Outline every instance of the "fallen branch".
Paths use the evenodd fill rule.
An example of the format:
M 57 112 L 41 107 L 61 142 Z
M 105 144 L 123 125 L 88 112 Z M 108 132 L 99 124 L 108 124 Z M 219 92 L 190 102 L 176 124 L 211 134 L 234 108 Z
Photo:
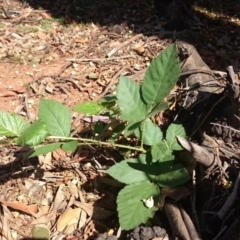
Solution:
M 199 234 L 198 234 L 194 225 L 191 219 L 185 210 L 181 207 L 180 206 L 180 210 L 181 214 L 186 226 L 191 239 L 194 240 L 200 240 Z
M 208 151 L 204 148 L 183 138 L 179 136 L 177 136 L 177 138 L 181 146 L 186 150 L 192 153 L 192 155 L 195 159 L 198 162 L 202 164 L 208 168 L 214 169 L 214 167 L 218 166 L 218 161 L 214 154 Z
M 191 240 L 188 231 L 182 218 L 181 213 L 176 203 L 172 201 L 168 200 L 167 200 L 164 205 L 164 209 L 166 214 L 172 230 L 175 237 L 179 237 L 184 240 Z

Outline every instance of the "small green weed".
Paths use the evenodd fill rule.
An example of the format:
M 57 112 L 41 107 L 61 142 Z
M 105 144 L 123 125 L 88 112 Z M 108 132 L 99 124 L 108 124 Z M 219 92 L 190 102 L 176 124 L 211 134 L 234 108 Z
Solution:
M 5 24 L 4 23 L 0 23 L 0 29 L 3 28 L 4 28 Z
M 91 116 L 96 115 L 108 116 L 110 120 L 108 124 L 104 124 L 100 121 L 96 122 L 94 128 L 94 139 L 74 137 L 74 132 L 71 133 L 71 113 L 67 107 L 56 101 L 41 99 L 39 109 L 38 120 L 32 124 L 25 122 L 16 114 L 10 114 L 0 111 L 0 135 L 5 136 L 10 140 L 22 146 L 37 146 L 24 157 L 28 158 L 48 153 L 60 148 L 66 151 L 75 151 L 78 145 L 94 144 L 102 146 L 126 149 L 133 152 L 136 157 L 126 159 L 114 165 L 107 170 L 108 174 L 122 183 L 127 184 L 119 193 L 117 199 L 119 219 L 122 229 L 129 230 L 142 223 L 146 223 L 148 219 L 152 217 L 158 208 L 157 203 L 163 187 L 172 188 L 185 183 L 190 179 L 188 172 L 180 163 L 176 163 L 175 158 L 175 151 L 183 150 L 177 141 L 176 136 L 186 137 L 185 131 L 181 124 L 171 123 L 167 130 L 163 132 L 160 129 L 151 119 L 158 113 L 168 109 L 168 103 L 164 100 L 176 83 L 179 77 L 180 71 L 180 65 L 176 48 L 176 45 L 172 45 L 160 54 L 150 65 L 146 72 L 145 76 L 141 85 L 124 76 L 120 76 L 120 81 L 117 87 L 117 95 L 106 95 L 99 103 L 95 102 L 88 102 L 75 106 L 74 110 Z M 126 138 L 130 138 L 139 143 L 138 146 L 130 146 Z M 116 141 L 119 136 L 126 139 L 126 144 L 120 144 Z M 38 146 L 46 140 L 55 139 L 54 143 Z M 111 129 L 111 136 L 106 140 L 105 134 Z M 105 142 L 100 140 L 105 138 Z
M 21 25 L 20 28 L 20 30 L 25 31 L 23 32 L 30 33 L 37 32 L 38 30 L 35 26 L 25 25 Z
M 57 22 L 61 24 L 64 24 L 64 19 L 65 21 L 64 17 L 60 17 L 58 18 L 44 19 L 40 20 L 40 25 L 42 28 L 43 29 L 46 31 L 48 31 L 52 28 L 52 24 L 55 22 Z

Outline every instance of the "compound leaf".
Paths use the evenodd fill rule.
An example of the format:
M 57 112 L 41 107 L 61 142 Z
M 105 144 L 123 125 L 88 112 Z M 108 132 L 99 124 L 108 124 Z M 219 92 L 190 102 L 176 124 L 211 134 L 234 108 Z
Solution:
M 171 166 L 170 165 L 167 169 L 166 167 L 161 171 L 165 172 L 161 174 L 156 177 L 155 181 L 162 187 L 168 187 L 170 188 L 178 186 L 183 184 L 189 180 L 190 178 L 190 177 L 186 169 L 180 164 L 175 164 Z
M 50 152 L 52 152 L 59 148 L 60 148 L 60 147 L 62 143 L 58 142 L 59 143 L 53 143 L 38 147 L 34 149 L 27 153 L 24 157 L 24 159 L 30 158 L 44 154 L 46 154 Z
M 145 171 L 147 166 L 144 158 L 140 159 L 131 158 L 126 160 L 119 162 L 121 163 L 117 163 L 107 170 L 107 173 L 120 182 L 127 184 L 130 184 L 142 181 L 146 181 L 149 180 L 150 182 L 151 178 L 150 175 L 146 174 Z M 136 169 L 132 167 L 131 163 L 138 164 L 138 167 L 139 165 L 141 169 Z
M 179 77 L 180 71 L 180 65 L 176 46 L 175 44 L 170 46 L 166 49 L 154 60 L 152 62 L 146 72 L 143 82 L 141 90 L 143 95 L 142 96 L 145 102 L 150 105 L 160 103 L 169 93 L 172 89 L 176 83 Z
M 48 130 L 51 135 L 60 136 L 65 136 L 65 137 L 69 136 L 71 127 L 71 114 L 68 108 L 60 103 L 52 100 L 41 99 L 40 101 L 39 110 L 39 118 L 43 120 L 46 124 Z
M 96 102 L 87 102 L 79 104 L 75 106 L 74 105 L 74 110 L 80 113 L 85 114 L 89 116 L 96 115 L 100 113 L 104 108 L 105 110 L 105 107 L 101 105 L 100 105 Z
M 124 130 L 124 136 L 127 137 L 133 133 L 141 124 L 143 122 L 139 121 L 136 121 L 128 123 Z
M 0 136 L 13 137 L 19 136 L 23 131 L 26 128 L 27 124 L 21 117 L 14 113 L 15 114 L 11 114 L 6 112 L 0 111 Z
M 140 138 L 141 140 L 141 136 L 143 133 L 143 143 L 147 145 L 154 145 L 161 142 L 163 136 L 161 131 L 159 127 L 155 124 L 154 124 L 148 119 L 139 127 L 135 133 L 139 140 Z
M 137 121 L 141 120 L 145 118 L 147 114 L 147 107 L 142 100 L 140 94 L 140 86 L 135 82 L 128 78 L 124 76 L 120 76 L 120 81 L 118 85 L 118 89 L 117 94 L 118 104 L 120 109 L 121 115 L 120 115 L 122 120 L 127 121 Z
M 42 120 L 39 120 L 35 122 L 23 131 L 23 132 L 19 137 L 17 140 L 17 143 L 22 146 L 28 145 L 35 146 L 41 143 L 48 135 L 48 133 L 46 125 Z
M 175 150 L 181 150 L 183 149 L 178 142 L 176 138 L 176 136 L 186 137 L 186 133 L 185 130 L 182 125 L 173 123 L 168 128 L 166 134 L 166 139 L 167 143 L 170 148 L 170 149 Z
M 161 162 L 162 159 L 164 162 L 164 158 L 168 156 L 171 156 L 172 152 L 172 150 L 167 146 L 165 142 L 161 142 L 161 143 L 156 144 L 152 146 L 151 152 L 153 159 L 155 159 Z
M 61 148 L 63 149 L 63 151 L 67 152 L 68 151 L 73 152 L 77 149 L 78 145 L 78 142 L 74 140 L 73 141 L 69 141 L 63 144 Z
M 123 188 L 119 193 L 117 199 L 119 219 L 120 225 L 123 230 L 128 230 L 140 225 L 141 223 L 145 223 L 148 219 L 153 217 L 154 212 L 159 209 L 155 206 L 148 208 L 144 205 L 143 199 L 148 199 L 152 197 L 158 197 L 160 193 L 159 189 L 156 185 L 146 181 L 147 182 L 140 182 L 129 185 Z
M 154 106 L 153 107 L 151 111 L 147 116 L 149 118 L 153 116 L 154 116 L 160 112 L 164 111 L 164 110 L 168 109 L 168 106 L 167 102 L 162 102 L 160 103 L 159 103 Z

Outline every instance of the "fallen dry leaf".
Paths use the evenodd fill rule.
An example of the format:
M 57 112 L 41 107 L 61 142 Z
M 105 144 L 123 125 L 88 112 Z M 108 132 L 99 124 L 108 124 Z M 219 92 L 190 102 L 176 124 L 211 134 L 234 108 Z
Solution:
M 58 161 L 63 155 L 64 157 L 66 153 L 60 148 L 54 151 L 53 152 L 53 158 Z
M 63 209 L 65 208 L 67 204 L 65 195 L 63 191 L 62 190 L 64 186 L 65 185 L 60 185 L 57 192 L 53 202 L 50 209 L 51 209 L 50 211 Z
M 97 221 L 95 221 L 91 220 L 84 229 L 83 238 L 85 240 L 89 239 L 89 236 L 94 236 L 95 233 L 95 236 L 97 232 L 96 228 L 97 229 L 96 225 Z
M 15 87 L 11 89 L 13 91 L 19 94 L 20 93 L 24 93 L 26 91 L 26 87 L 24 86 L 15 86 Z
M 4 205 L 8 207 L 10 207 L 16 210 L 18 210 L 31 215 L 34 216 L 36 216 L 38 210 L 38 206 L 35 204 L 31 205 L 27 205 L 23 203 L 15 201 L 16 202 L 10 202 L 2 200 L 0 200 L 0 202 Z
M 73 233 L 77 228 L 78 223 L 80 218 L 81 210 L 81 208 L 77 208 L 73 209 L 74 208 L 69 208 L 60 216 L 57 222 L 57 230 L 61 232 L 61 231 L 65 230 L 66 233 L 69 234 Z
M 50 38 L 48 35 L 43 32 L 38 32 L 37 35 L 39 39 L 44 40 L 49 40 Z
M 10 97 L 18 95 L 14 92 L 10 90 L 8 90 L 1 88 L 0 91 L 0 97 Z
M 141 55 L 142 54 L 144 53 L 145 49 L 143 46 L 138 46 L 133 49 L 137 52 L 137 53 Z
M 6 237 L 2 239 L 10 240 L 12 239 L 11 234 L 9 223 L 6 216 L 5 217 L 5 213 L 7 213 L 6 208 L 7 207 L 3 206 L 3 213 L 0 213 L 0 226 L 1 236 Z

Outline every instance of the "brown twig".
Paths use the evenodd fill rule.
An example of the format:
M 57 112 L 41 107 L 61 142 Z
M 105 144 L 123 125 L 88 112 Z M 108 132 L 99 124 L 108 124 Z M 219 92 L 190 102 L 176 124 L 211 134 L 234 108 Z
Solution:
M 125 56 L 114 57 L 108 58 L 92 58 L 94 59 L 89 58 L 85 58 L 79 59 L 75 58 L 67 59 L 67 61 L 80 62 L 92 62 L 107 61 L 117 60 L 129 58 L 136 58 L 135 56 L 131 55 L 127 55 Z
M 164 209 L 165 211 L 169 222 L 173 233 L 175 237 L 179 237 L 184 240 L 190 240 L 190 237 L 188 231 L 184 222 L 182 218 L 182 216 L 178 206 L 177 203 L 173 202 L 174 201 L 167 200 L 164 205 Z
M 194 225 L 191 219 L 185 210 L 181 207 L 180 206 L 180 211 L 185 224 L 191 239 L 196 240 L 200 240 L 199 234 L 198 234 Z

